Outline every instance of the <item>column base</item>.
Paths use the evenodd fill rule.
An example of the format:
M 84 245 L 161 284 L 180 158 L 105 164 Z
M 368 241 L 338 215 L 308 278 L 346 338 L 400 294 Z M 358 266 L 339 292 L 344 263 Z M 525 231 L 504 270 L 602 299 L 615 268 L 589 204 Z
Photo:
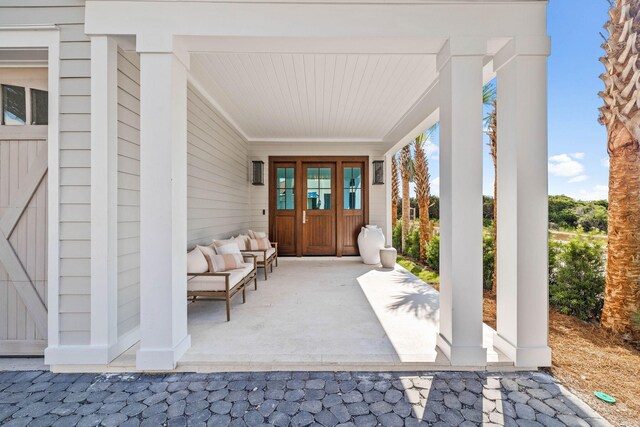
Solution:
M 508 358 L 514 362 L 514 366 L 518 368 L 532 368 L 536 369 L 542 367 L 551 367 L 551 350 L 549 346 L 529 347 L 519 347 L 515 346 L 509 341 L 497 333 L 494 333 L 493 343 L 494 347 L 504 353 Z
M 437 339 L 437 345 L 449 360 L 452 366 L 469 367 L 485 367 L 487 364 L 487 352 L 485 348 L 481 346 L 453 346 L 443 334 L 438 334 Z
M 165 371 L 175 369 L 178 361 L 191 346 L 191 339 L 189 334 L 182 341 L 172 348 L 148 348 L 150 349 L 140 348 L 136 354 L 136 369 L 142 371 Z

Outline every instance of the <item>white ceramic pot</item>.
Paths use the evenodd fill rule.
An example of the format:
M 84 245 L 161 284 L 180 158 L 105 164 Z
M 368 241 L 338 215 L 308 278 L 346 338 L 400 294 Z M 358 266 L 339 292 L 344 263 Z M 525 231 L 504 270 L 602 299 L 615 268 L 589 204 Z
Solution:
M 368 225 L 361 228 L 361 231 L 358 237 L 358 244 L 361 258 L 365 264 L 374 265 L 380 263 L 380 249 L 385 247 L 385 238 L 381 228 L 374 225 Z

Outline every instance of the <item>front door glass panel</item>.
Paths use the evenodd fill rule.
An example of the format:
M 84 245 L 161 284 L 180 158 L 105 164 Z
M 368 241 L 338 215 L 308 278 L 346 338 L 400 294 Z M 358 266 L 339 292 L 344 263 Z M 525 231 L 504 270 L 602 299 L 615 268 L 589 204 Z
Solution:
M 360 167 L 344 167 L 344 181 L 343 185 L 344 197 L 344 204 L 343 208 L 346 210 L 358 210 L 362 209 L 362 184 L 361 179 L 362 175 Z
M 329 210 L 333 207 L 331 205 L 332 179 L 331 168 L 307 168 L 307 210 Z
M 278 167 L 276 171 L 277 202 L 277 210 L 291 210 L 295 209 L 295 169 L 291 167 Z

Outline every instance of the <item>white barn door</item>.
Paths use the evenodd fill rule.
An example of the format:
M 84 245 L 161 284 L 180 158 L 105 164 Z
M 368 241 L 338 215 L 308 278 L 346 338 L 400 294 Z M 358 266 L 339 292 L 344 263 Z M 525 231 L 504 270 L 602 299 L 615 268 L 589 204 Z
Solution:
M 47 125 L 42 116 L 46 105 L 34 106 L 38 102 L 43 102 L 42 92 L 46 90 L 46 69 L 0 69 L 2 120 L 0 127 L 0 355 L 42 355 L 47 344 L 47 229 Z

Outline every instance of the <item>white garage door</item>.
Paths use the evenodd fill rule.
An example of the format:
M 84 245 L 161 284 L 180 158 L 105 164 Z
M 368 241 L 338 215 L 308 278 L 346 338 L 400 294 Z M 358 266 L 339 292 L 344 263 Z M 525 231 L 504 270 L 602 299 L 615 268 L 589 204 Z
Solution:
M 2 120 L 0 127 L 0 355 L 42 355 L 47 342 L 47 275 L 47 191 L 47 90 L 46 69 L 31 68 L 27 69 L 0 69 Z

